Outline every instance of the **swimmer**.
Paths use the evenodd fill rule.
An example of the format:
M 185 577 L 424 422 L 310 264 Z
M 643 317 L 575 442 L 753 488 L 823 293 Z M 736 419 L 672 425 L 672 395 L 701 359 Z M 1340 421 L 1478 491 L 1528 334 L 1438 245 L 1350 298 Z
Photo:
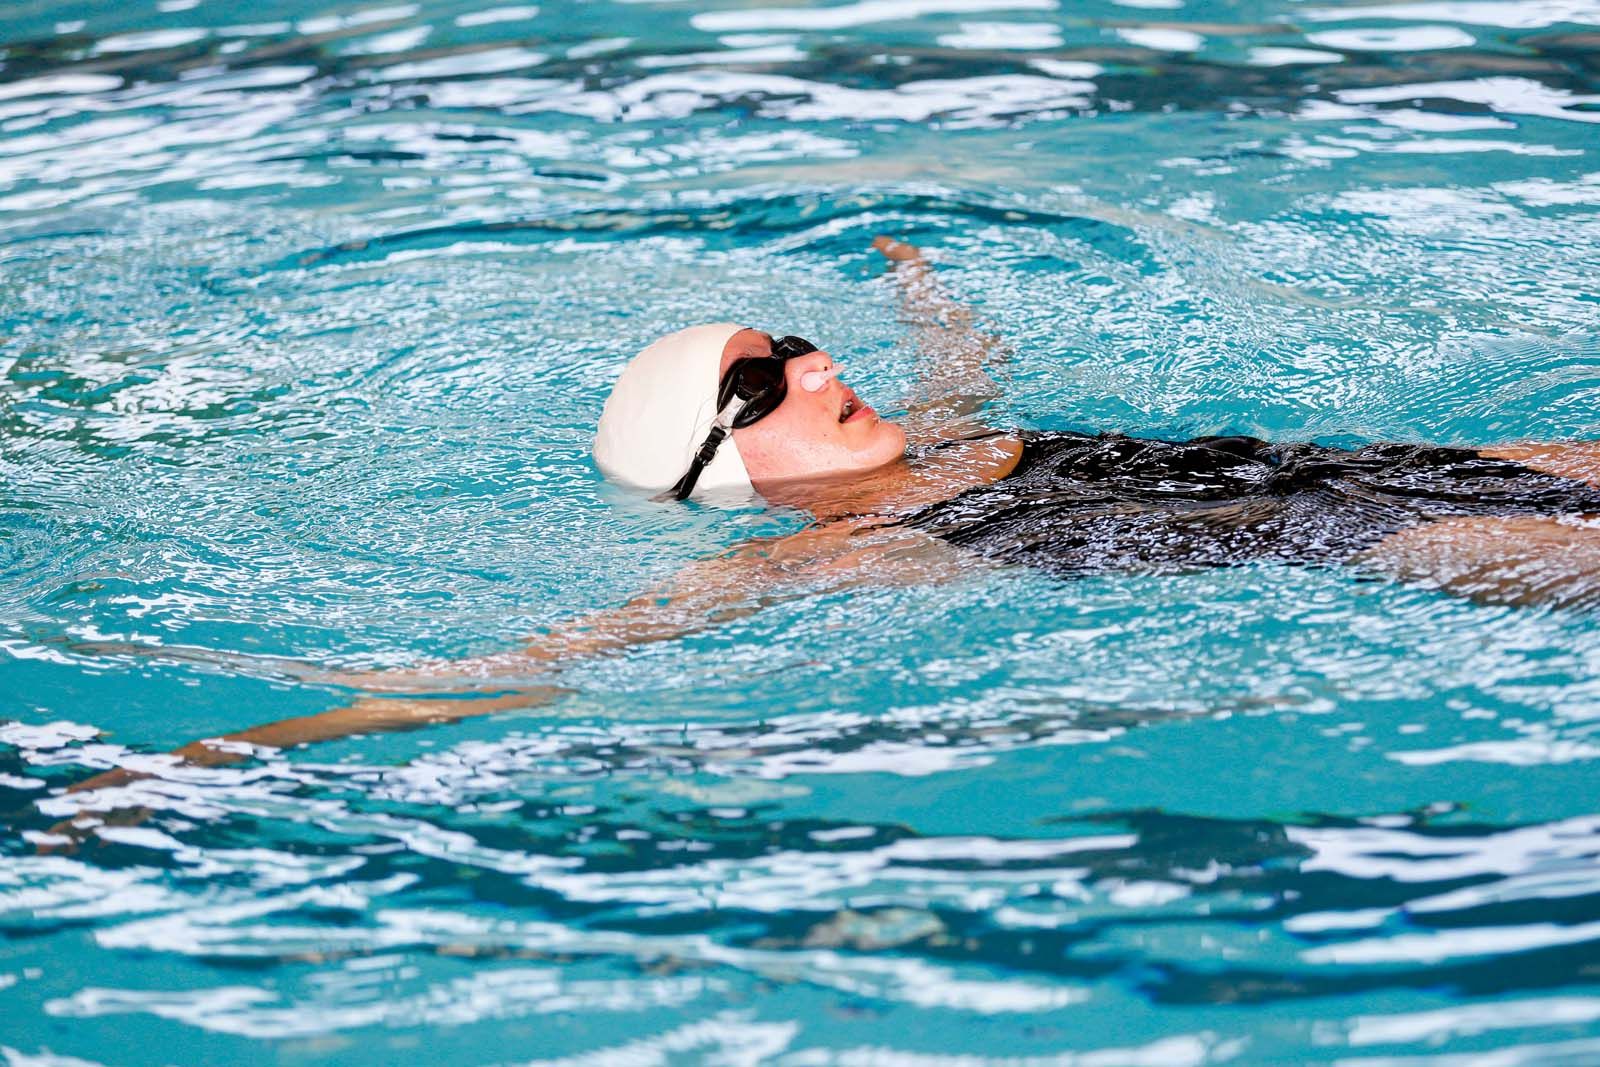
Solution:
M 998 391 L 987 369 L 1005 353 L 1000 341 L 975 329 L 970 313 L 947 299 L 917 247 L 880 236 L 873 245 L 893 265 L 902 306 L 930 363 L 899 421 L 885 419 L 847 384 L 843 368 L 826 348 L 795 335 L 731 323 L 691 327 L 656 341 L 626 365 L 605 404 L 593 451 L 605 476 L 673 506 L 755 496 L 811 513 L 815 521 L 793 535 L 750 542 L 690 565 L 665 587 L 533 638 L 511 652 L 412 669 L 351 675 L 306 671 L 304 680 L 346 685 L 366 693 L 345 708 L 257 727 L 176 750 L 180 760 L 211 765 L 240 761 L 259 746 L 275 749 L 369 732 L 399 730 L 540 703 L 563 694 L 550 677 L 573 661 L 679 637 L 761 609 L 775 599 L 874 584 L 936 582 L 969 572 L 975 560 L 1034 567 L 1062 576 L 1117 570 L 1155 573 L 1262 562 L 1350 567 L 1371 575 L 1423 583 L 1488 602 L 1587 607 L 1600 599 L 1600 442 L 1529 444 L 1477 449 L 1376 445 L 1354 451 L 1236 437 L 1167 442 L 1119 435 L 1021 432 L 985 425 L 981 412 Z M 139 775 L 111 771 L 79 788 L 121 784 Z

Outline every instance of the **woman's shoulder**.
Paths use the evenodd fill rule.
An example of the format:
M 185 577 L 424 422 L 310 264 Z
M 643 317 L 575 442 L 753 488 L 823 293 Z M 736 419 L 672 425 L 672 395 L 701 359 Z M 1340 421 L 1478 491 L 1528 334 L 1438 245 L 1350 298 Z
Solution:
M 912 506 L 922 506 L 951 497 L 969 489 L 999 481 L 1010 475 L 1019 465 L 1027 448 L 1027 436 L 1019 432 L 983 428 L 980 432 L 948 437 L 925 445 L 907 461 L 912 474 L 906 495 Z

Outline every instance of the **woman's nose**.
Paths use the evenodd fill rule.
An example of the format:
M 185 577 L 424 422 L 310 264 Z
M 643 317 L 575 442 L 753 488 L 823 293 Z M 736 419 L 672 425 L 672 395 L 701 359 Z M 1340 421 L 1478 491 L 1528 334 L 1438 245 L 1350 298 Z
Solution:
M 794 361 L 798 364 L 798 384 L 804 391 L 813 393 L 821 391 L 838 373 L 839 368 L 828 353 L 819 350 Z
M 803 390 L 813 393 L 821 391 L 829 381 L 836 377 L 839 368 L 835 365 L 831 365 L 827 367 L 804 372 L 800 377 L 800 385 Z

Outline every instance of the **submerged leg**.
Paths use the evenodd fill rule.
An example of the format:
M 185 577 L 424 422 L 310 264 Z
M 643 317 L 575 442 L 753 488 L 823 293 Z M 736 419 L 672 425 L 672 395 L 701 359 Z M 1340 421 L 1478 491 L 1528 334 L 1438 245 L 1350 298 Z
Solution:
M 1569 442 L 1529 443 L 1496 446 L 1479 449 L 1480 455 L 1513 461 L 1540 472 L 1600 486 L 1600 441 L 1575 441 Z
M 1455 517 L 1405 529 L 1393 534 L 1355 559 L 1356 565 L 1395 578 L 1437 588 L 1487 603 L 1565 607 L 1600 607 L 1600 521 L 1594 518 L 1504 517 Z

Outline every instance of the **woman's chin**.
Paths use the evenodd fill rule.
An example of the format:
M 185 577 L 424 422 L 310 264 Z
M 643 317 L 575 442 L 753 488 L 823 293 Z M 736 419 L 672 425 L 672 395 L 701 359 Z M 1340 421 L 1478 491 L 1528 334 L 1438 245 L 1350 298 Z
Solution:
M 907 433 L 897 424 L 881 420 L 878 429 L 880 433 L 885 434 L 885 452 L 893 458 L 897 458 L 903 455 L 908 445 Z
M 907 445 L 906 433 L 897 424 L 876 419 L 858 441 L 853 442 L 848 459 L 831 473 L 843 476 L 866 474 L 904 457 Z

